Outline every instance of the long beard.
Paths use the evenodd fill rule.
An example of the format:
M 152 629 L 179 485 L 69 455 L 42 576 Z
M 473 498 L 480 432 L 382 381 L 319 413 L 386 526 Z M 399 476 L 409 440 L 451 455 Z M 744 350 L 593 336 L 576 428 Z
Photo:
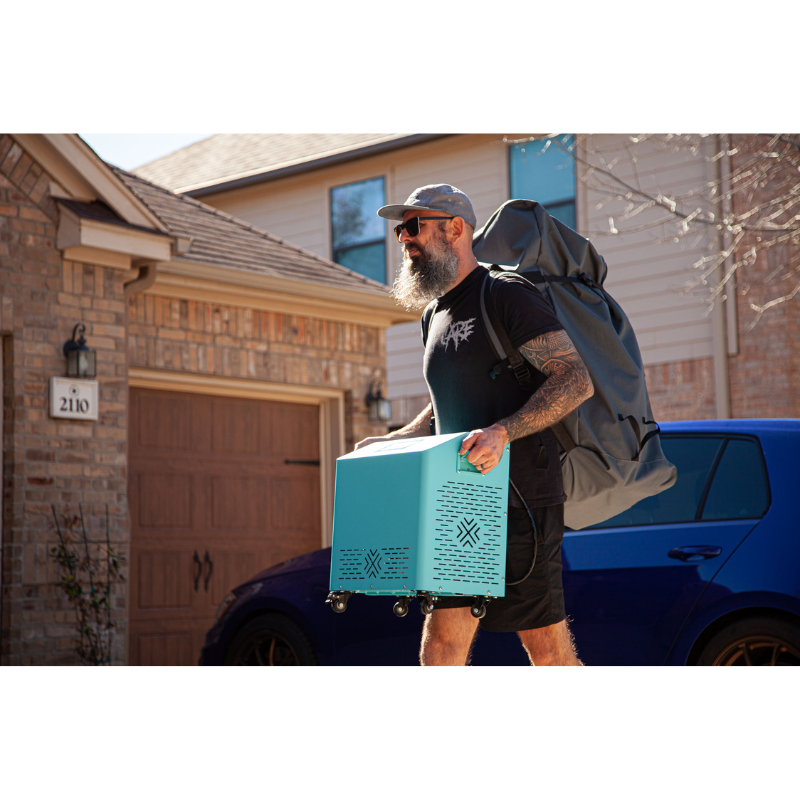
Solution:
M 398 303 L 411 310 L 423 310 L 430 301 L 445 294 L 456 282 L 459 266 L 458 256 L 446 239 L 443 232 L 438 232 L 424 248 L 420 247 L 417 255 L 410 257 L 404 249 L 404 256 L 391 293 Z

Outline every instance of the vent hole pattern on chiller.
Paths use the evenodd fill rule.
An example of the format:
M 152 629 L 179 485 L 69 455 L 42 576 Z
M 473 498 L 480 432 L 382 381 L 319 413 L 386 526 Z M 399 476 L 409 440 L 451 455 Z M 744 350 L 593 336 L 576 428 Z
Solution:
M 448 482 L 438 489 L 435 514 L 434 579 L 439 580 L 450 580 L 500 585 L 504 576 L 505 564 L 500 562 L 505 529 L 506 495 L 500 488 L 463 485 L 453 482 Z
M 392 581 L 403 580 L 409 580 L 409 548 L 350 548 L 341 550 L 336 564 L 337 581 L 363 580 L 367 579 Z

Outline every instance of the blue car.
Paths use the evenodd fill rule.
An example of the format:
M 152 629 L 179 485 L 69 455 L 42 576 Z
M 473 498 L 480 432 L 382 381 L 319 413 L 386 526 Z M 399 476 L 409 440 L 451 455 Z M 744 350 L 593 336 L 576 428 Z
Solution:
M 661 424 L 664 454 L 679 470 L 674 486 L 600 525 L 565 533 L 562 555 L 565 601 L 580 658 L 588 665 L 663 665 L 776 666 L 800 664 L 800 540 L 797 517 L 800 488 L 800 419 L 671 422 Z M 398 617 L 392 612 L 395 598 L 352 595 L 345 613 L 333 613 L 326 599 L 329 590 L 330 548 L 273 566 L 231 592 L 221 606 L 201 654 L 202 665 L 417 665 L 423 614 Z M 529 663 L 515 634 L 479 632 L 472 657 L 473 665 L 524 665 Z

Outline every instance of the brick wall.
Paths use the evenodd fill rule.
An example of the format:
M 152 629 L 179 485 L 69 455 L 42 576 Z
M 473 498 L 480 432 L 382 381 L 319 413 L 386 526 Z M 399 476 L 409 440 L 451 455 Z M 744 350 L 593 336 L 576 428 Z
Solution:
M 735 260 L 741 259 L 748 251 L 758 251 L 757 257 L 737 272 L 738 353 L 728 359 L 732 418 L 800 417 L 800 295 L 767 309 L 760 318 L 752 306 L 761 306 L 782 296 L 790 295 L 800 284 L 800 237 L 765 248 L 772 237 L 781 235 L 762 230 L 748 233 L 736 251 Z M 767 171 L 757 176 L 758 164 L 765 161 L 758 153 L 769 142 L 766 136 L 736 135 L 730 138 L 735 152 L 731 160 L 732 169 L 743 168 L 742 178 L 733 184 L 733 214 L 740 216 L 753 209 L 768 208 L 775 197 L 796 197 L 800 153 L 788 143 L 779 143 L 773 149 L 781 158 L 766 158 Z M 646 367 L 646 376 L 655 416 L 659 420 L 715 417 L 713 361 L 709 358 L 691 361 Z M 787 202 L 783 213 L 771 217 L 774 224 L 791 223 L 798 209 Z M 766 228 L 757 213 L 748 220 L 753 227 Z
M 368 423 L 364 399 L 371 378 L 385 376 L 385 333 L 379 328 L 138 294 L 126 308 L 122 271 L 64 260 L 55 245 L 59 209 L 49 194 L 51 178 L 10 136 L 0 135 L 0 332 L 3 344 L 3 528 L 2 551 L 2 664 L 75 664 L 75 614 L 58 583 L 58 571 L 49 551 L 57 540 L 50 504 L 67 513 L 77 513 L 80 504 L 92 539 L 105 535 L 105 511 L 108 506 L 112 541 L 126 554 L 130 538 L 127 511 L 127 363 L 140 367 L 225 377 L 336 388 L 346 392 L 346 437 L 348 449 L 361 438 L 385 432 L 387 426 Z M 100 415 L 98 422 L 50 419 L 49 414 L 49 377 L 65 375 L 66 362 L 61 349 L 78 321 L 85 324 L 88 343 L 97 351 Z M 117 630 L 113 663 L 125 663 L 127 583 L 123 583 L 112 601 Z
M 124 546 L 127 541 L 126 480 L 126 372 L 124 342 L 124 305 L 121 273 L 106 268 L 63 261 L 55 243 L 58 209 L 49 194 L 50 176 L 7 135 L 0 136 L 0 332 L 3 336 L 3 481 L 2 664 L 74 664 L 75 615 L 57 582 L 57 569 L 48 551 L 56 542 L 51 503 L 63 512 L 76 513 L 81 503 L 90 536 L 105 535 L 105 510 L 108 505 L 112 541 Z M 50 419 L 49 414 L 49 378 L 66 374 L 62 346 L 80 320 L 86 324 L 88 344 L 97 350 L 101 418 L 96 422 Z M 114 656 L 116 663 L 123 661 L 125 606 L 125 586 L 113 598 L 114 616 L 119 625 Z
M 194 301 L 180 300 L 147 294 L 135 296 L 129 308 L 128 360 L 131 367 L 158 369 L 196 374 L 341 389 L 346 392 L 346 438 L 349 450 L 357 440 L 386 432 L 386 425 L 369 424 L 364 399 L 372 376 L 385 376 L 385 335 L 381 329 L 366 326 Z
M 733 417 L 800 417 L 800 296 L 769 308 L 759 320 L 751 304 L 762 306 L 769 301 L 790 293 L 800 283 L 800 236 L 794 240 L 761 250 L 753 263 L 742 269 L 737 276 L 737 306 L 739 318 L 739 354 L 729 359 Z M 734 195 L 734 213 L 740 214 L 794 188 L 796 194 L 799 177 L 800 155 L 788 145 L 782 144 L 775 148 L 783 153 L 768 180 L 752 183 Z M 732 143 L 739 151 L 732 159 L 733 167 L 746 164 L 753 154 L 755 145 L 765 145 L 766 137 L 733 136 Z M 746 236 L 737 253 L 738 258 L 773 234 L 764 232 L 752 232 Z M 795 205 L 773 220 L 777 223 L 789 222 L 798 211 Z
M 700 419 L 713 419 L 716 415 L 714 385 L 714 366 L 711 358 L 645 366 L 645 377 L 653 411 L 656 421 Z

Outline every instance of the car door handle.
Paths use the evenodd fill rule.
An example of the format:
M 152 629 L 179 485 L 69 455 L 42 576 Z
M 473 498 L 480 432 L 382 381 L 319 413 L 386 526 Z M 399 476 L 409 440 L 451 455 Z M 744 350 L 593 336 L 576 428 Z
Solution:
M 718 546 L 710 546 L 704 545 L 702 546 L 686 546 L 674 548 L 668 553 L 669 557 L 677 559 L 686 562 L 698 562 L 718 556 L 722 553 L 722 548 Z

